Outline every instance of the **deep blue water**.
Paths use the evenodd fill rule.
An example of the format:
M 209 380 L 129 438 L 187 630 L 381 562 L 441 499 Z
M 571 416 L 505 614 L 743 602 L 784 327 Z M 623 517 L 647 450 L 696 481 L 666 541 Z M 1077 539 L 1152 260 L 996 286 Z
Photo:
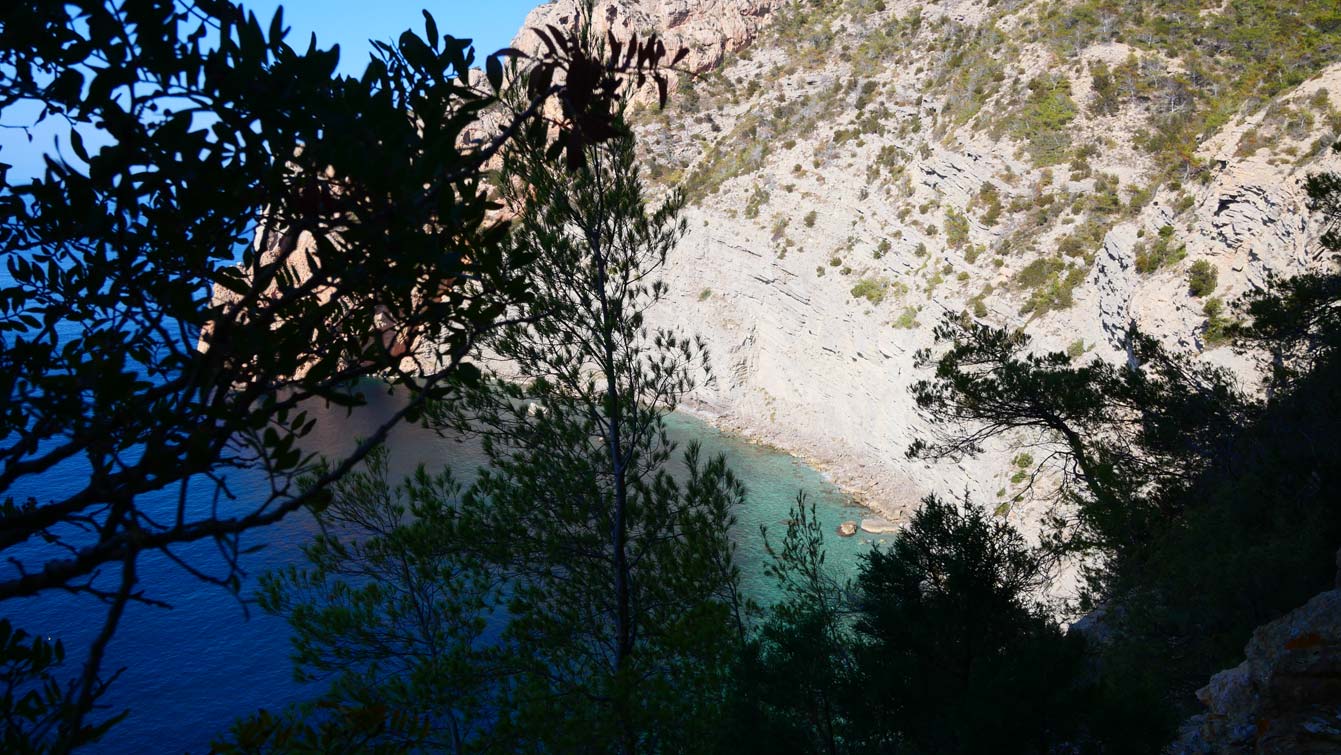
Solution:
M 210 740 L 237 718 L 262 707 L 274 708 L 315 696 L 321 688 L 294 682 L 288 656 L 289 642 L 286 622 L 253 609 L 248 618 L 238 600 L 223 589 L 200 582 L 161 556 L 141 559 L 140 580 L 153 597 L 173 604 L 172 610 L 131 605 L 109 650 L 107 667 L 126 669 L 105 700 L 113 710 L 131 708 L 130 716 L 87 752 L 207 752 Z M 735 535 L 747 592 L 762 602 L 771 598 L 770 585 L 760 572 L 765 553 L 758 525 L 767 525 L 774 537 L 780 537 L 797 492 L 803 490 L 817 504 L 818 514 L 829 534 L 842 521 L 862 516 L 824 476 L 790 456 L 726 435 L 691 417 L 676 414 L 668 420 L 672 437 L 681 443 L 699 440 L 706 456 L 721 453 L 748 488 L 747 502 L 739 512 Z M 78 662 L 76 649 L 86 647 L 100 626 L 104 609 L 94 601 L 55 594 L 5 604 L 3 613 L 22 629 L 62 638 Z M 446 439 L 416 426 L 401 426 L 390 437 L 392 475 L 409 471 L 419 464 L 450 466 L 468 484 L 482 459 L 478 446 L 470 441 Z M 265 548 L 243 558 L 249 577 L 243 592 L 249 594 L 258 574 L 301 559 L 300 547 L 311 538 L 316 525 L 301 512 L 253 536 L 249 544 L 265 543 Z M 319 421 L 309 447 L 331 454 L 345 450 L 399 401 L 382 390 L 372 391 L 368 406 L 349 416 L 335 409 Z M 837 572 L 851 574 L 858 556 L 871 542 L 864 536 L 848 539 L 829 536 L 829 562 Z M 222 566 L 213 544 L 199 544 L 180 552 L 193 566 Z M 235 475 L 229 482 L 242 500 L 259 494 L 260 478 Z M 52 474 L 79 474 L 68 467 Z M 61 488 L 59 478 L 41 481 Z

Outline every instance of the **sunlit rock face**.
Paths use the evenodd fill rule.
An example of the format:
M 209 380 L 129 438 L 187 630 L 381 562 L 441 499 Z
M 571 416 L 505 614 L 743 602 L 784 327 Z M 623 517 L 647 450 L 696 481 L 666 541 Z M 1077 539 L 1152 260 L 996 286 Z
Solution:
M 609 31 L 622 40 L 652 32 L 658 33 L 670 51 L 686 48 L 690 51 L 678 67 L 697 73 L 710 71 L 722 65 L 729 55 L 743 49 L 753 42 L 772 11 L 785 0 L 602 0 L 595 4 L 592 19 L 594 32 L 603 39 Z M 529 30 L 552 26 L 567 30 L 576 23 L 582 0 L 556 0 L 537 7 L 529 14 L 514 42 L 515 47 L 527 52 L 539 51 L 543 46 L 538 36 Z
M 980 458 L 933 463 L 907 460 L 904 451 L 930 429 L 916 413 L 908 387 L 929 374 L 913 365 L 916 350 L 933 345 L 931 330 L 946 313 L 966 313 L 992 325 L 1026 329 L 1040 349 L 1070 351 L 1079 359 L 1125 360 L 1126 331 L 1135 324 L 1171 346 L 1236 370 L 1251 387 L 1255 367 L 1208 337 L 1207 300 L 1229 303 L 1271 275 L 1316 268 L 1319 228 L 1306 211 L 1301 181 L 1308 173 L 1341 168 L 1341 159 L 1326 148 L 1341 128 L 1337 105 L 1318 92 L 1341 92 L 1341 64 L 1317 64 L 1296 85 L 1241 100 L 1178 149 L 1151 149 L 1151 137 L 1172 111 L 1205 107 L 1175 86 L 1187 63 L 1151 48 L 1112 17 L 1086 27 L 1041 18 L 1046 2 L 843 0 L 825 3 L 625 0 L 596 3 L 595 29 L 620 35 L 652 29 L 691 49 L 686 65 L 700 75 L 682 79 L 664 112 L 642 99 L 630 109 L 648 178 L 660 189 L 685 189 L 687 234 L 664 271 L 672 292 L 652 320 L 701 334 L 711 345 L 716 378 L 693 395 L 693 406 L 726 427 L 805 457 L 890 520 L 899 521 L 929 492 L 969 497 L 1035 532 L 1051 502 L 1031 495 L 1011 462 L 1031 439 L 994 444 Z M 565 0 L 536 8 L 526 25 L 572 24 L 577 2 Z M 1188 289 L 1189 268 L 1200 260 L 1212 265 L 1217 279 L 1213 292 L 1197 297 Z M 539 38 L 523 30 L 517 45 L 535 50 Z M 1105 105 L 1104 70 L 1118 96 Z
M 898 523 L 929 493 L 968 497 L 1035 533 L 1053 503 L 1032 493 L 1013 460 L 1034 439 L 1021 437 L 989 445 L 979 458 L 938 462 L 907 460 L 908 444 L 931 430 L 916 411 L 908 388 L 929 373 L 913 363 L 916 351 L 933 345 L 932 329 L 945 314 L 965 314 L 995 326 L 1025 329 L 1039 349 L 1067 351 L 1076 359 L 1126 360 L 1125 333 L 1134 324 L 1172 347 L 1227 367 L 1254 386 L 1254 364 L 1214 342 L 1209 301 L 1224 307 L 1274 274 L 1293 274 L 1318 267 L 1319 224 L 1308 214 L 1300 181 L 1310 173 L 1341 169 L 1341 157 L 1329 150 L 1341 130 L 1341 63 L 1313 56 L 1290 85 L 1220 100 L 1213 118 L 1203 92 L 1228 92 L 1241 85 L 1232 71 L 1250 65 L 1226 51 L 1197 65 L 1226 65 L 1210 75 L 1154 46 L 1132 20 L 1102 15 L 1087 23 L 1068 23 L 1065 3 L 883 0 L 602 0 L 594 5 L 593 31 L 623 39 L 656 31 L 671 52 L 689 48 L 667 109 L 658 111 L 650 85 L 629 107 L 652 196 L 685 190 L 687 232 L 663 273 L 671 290 L 650 321 L 700 334 L 711 347 L 715 377 L 692 395 L 691 406 L 725 427 L 805 457 L 887 519 Z M 573 27 L 581 0 L 559 0 L 535 8 L 513 45 L 534 52 L 543 44 L 531 28 Z M 1205 41 L 1238 23 L 1228 5 L 1201 15 Z M 1200 126 L 1175 143 L 1155 139 L 1173 116 L 1190 114 Z M 1206 263 L 1216 272 L 1213 290 L 1197 295 L 1188 287 L 1192 264 Z M 1032 490 L 1047 492 L 1047 469 Z

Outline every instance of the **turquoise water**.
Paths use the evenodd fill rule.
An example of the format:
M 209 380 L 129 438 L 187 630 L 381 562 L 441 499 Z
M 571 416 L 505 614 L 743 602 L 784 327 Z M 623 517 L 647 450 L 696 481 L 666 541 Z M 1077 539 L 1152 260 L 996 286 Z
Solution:
M 762 566 L 767 558 L 759 525 L 766 526 L 770 540 L 778 543 L 785 533 L 788 518 L 798 493 L 804 491 L 808 501 L 815 503 L 815 510 L 826 534 L 827 561 L 836 576 L 854 576 L 860 555 L 878 538 L 862 533 L 848 539 L 836 535 L 837 525 L 846 520 L 858 521 L 870 513 L 856 505 L 821 473 L 796 458 L 769 447 L 755 444 L 721 431 L 692 416 L 676 414 L 668 418 L 668 428 L 673 439 L 683 444 L 692 440 L 700 443 L 705 456 L 722 454 L 747 488 L 746 503 L 736 512 L 737 524 L 734 534 L 745 588 L 748 595 L 766 604 L 776 597 L 776 587 L 762 574 Z
M 288 630 L 285 621 L 245 607 L 223 589 L 202 583 L 163 558 L 146 557 L 141 564 L 141 582 L 153 597 L 171 603 L 173 610 L 131 605 L 109 650 L 109 668 L 126 667 L 106 700 L 111 710 L 132 709 L 131 715 L 88 752 L 205 752 L 211 739 L 235 719 L 262 707 L 274 708 L 318 695 L 321 687 L 294 682 L 289 658 Z M 828 562 L 839 576 L 853 573 L 859 554 L 869 547 L 869 537 L 840 538 L 833 532 L 842 520 L 860 518 L 863 513 L 819 473 L 792 457 L 723 433 L 692 417 L 674 414 L 668 421 L 671 437 L 682 445 L 697 440 L 706 456 L 722 454 L 747 487 L 747 501 L 737 513 L 735 537 L 747 594 L 766 604 L 776 592 L 760 571 L 765 557 L 759 525 L 767 526 L 773 538 L 781 538 L 798 491 L 804 491 L 814 503 L 828 536 Z M 103 610 L 94 602 L 65 595 L 50 595 L 5 605 L 5 615 L 19 627 L 64 639 L 69 648 L 85 648 L 100 625 Z M 417 426 L 401 426 L 390 437 L 392 475 L 407 473 L 419 464 L 450 466 L 467 483 L 483 459 L 477 442 L 443 437 Z M 371 432 L 378 418 L 393 410 L 401 399 L 378 388 L 368 395 L 369 405 L 348 416 L 343 410 L 327 410 L 310 441 L 313 448 L 332 454 L 347 450 L 356 439 Z M 314 535 L 315 523 L 300 513 L 253 536 L 248 544 L 265 543 L 264 549 L 243 558 L 250 586 L 257 575 L 302 558 L 300 548 Z M 197 544 L 180 552 L 192 565 L 220 567 L 223 563 L 211 544 Z M 259 494 L 260 478 L 235 475 L 229 482 L 244 502 L 250 493 Z

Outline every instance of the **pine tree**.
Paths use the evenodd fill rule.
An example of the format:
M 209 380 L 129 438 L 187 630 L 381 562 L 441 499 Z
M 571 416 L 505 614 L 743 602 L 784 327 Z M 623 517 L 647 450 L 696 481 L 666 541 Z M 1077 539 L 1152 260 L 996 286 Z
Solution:
M 505 160 L 504 198 L 522 209 L 513 237 L 530 266 L 535 317 L 503 332 L 488 345 L 526 383 L 497 381 L 450 415 L 484 431 L 490 464 L 464 505 L 463 524 L 483 540 L 484 556 L 514 583 L 504 641 L 521 664 L 502 710 L 521 750 L 560 745 L 615 752 L 682 751 L 711 716 L 730 642 L 740 634 L 738 579 L 728 532 L 744 490 L 720 458 L 703 462 L 693 445 L 684 452 L 688 480 L 678 483 L 668 471 L 675 449 L 662 420 L 699 379 L 711 379 L 702 343 L 646 324 L 645 315 L 667 291 L 656 275 L 683 232 L 678 191 L 653 208 L 644 197 L 630 138 L 590 151 L 586 168 L 575 175 L 555 170 L 539 148 L 517 148 Z
M 688 389 L 708 374 L 702 344 L 646 325 L 643 315 L 666 291 L 654 276 L 681 234 L 678 194 L 652 209 L 644 198 L 630 138 L 591 148 L 575 174 L 551 164 L 540 141 L 510 150 L 504 162 L 504 198 L 519 208 L 509 251 L 528 266 L 532 301 L 486 344 L 499 363 L 497 373 L 427 413 L 437 428 L 481 435 L 487 462 L 473 486 L 459 494 L 449 476 L 420 473 L 398 487 L 389 482 L 381 457 L 342 487 L 321 515 L 332 531 L 307 550 L 311 565 L 268 578 L 264 606 L 287 617 L 295 631 L 301 672 L 337 672 L 336 683 L 316 710 L 250 720 L 233 731 L 231 743 L 277 741 L 276 730 L 348 742 L 355 734 L 331 711 L 353 711 L 377 724 L 372 744 L 460 752 L 686 752 L 712 728 L 724 693 L 729 659 L 744 631 L 731 531 L 744 489 L 719 458 L 704 461 L 694 445 L 684 451 L 685 477 L 670 473 L 676 450 L 662 420 Z

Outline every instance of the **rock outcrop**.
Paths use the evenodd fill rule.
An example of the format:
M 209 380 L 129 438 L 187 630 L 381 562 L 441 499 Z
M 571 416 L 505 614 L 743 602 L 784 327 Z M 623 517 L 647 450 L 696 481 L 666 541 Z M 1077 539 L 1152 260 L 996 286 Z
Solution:
M 680 67 L 698 74 L 718 68 L 730 54 L 742 50 L 753 42 L 771 12 L 786 0 L 601 0 L 595 4 L 592 18 L 594 32 L 603 37 L 609 30 L 621 39 L 652 32 L 659 34 L 670 50 L 685 48 L 690 51 Z M 570 0 L 557 0 L 540 5 L 530 12 L 514 42 L 514 47 L 530 53 L 539 49 L 540 41 L 529 29 L 551 25 L 563 29 L 571 28 L 577 17 L 578 4 Z
M 860 523 L 860 529 L 869 534 L 895 534 L 901 529 L 898 523 L 879 517 L 868 517 L 862 519 Z
M 1339 568 L 1337 589 L 1317 595 L 1303 606 L 1274 621 L 1258 628 L 1245 648 L 1245 662 L 1216 675 L 1196 694 L 1208 711 L 1190 720 L 1184 727 L 1183 737 L 1170 750 L 1177 755 L 1200 753 L 1286 755 L 1341 752 L 1341 573 Z

